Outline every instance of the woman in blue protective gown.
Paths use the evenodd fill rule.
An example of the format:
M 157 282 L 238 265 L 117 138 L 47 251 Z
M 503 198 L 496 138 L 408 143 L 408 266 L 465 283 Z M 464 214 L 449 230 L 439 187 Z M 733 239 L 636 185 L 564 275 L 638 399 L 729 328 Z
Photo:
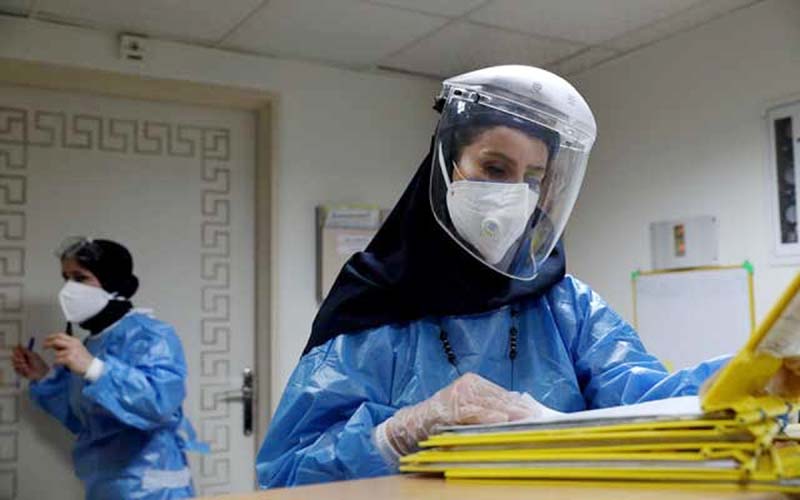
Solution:
M 541 414 L 547 408 L 566 413 L 698 393 L 700 385 L 726 361 L 722 357 L 670 374 L 656 358 L 648 353 L 634 330 L 587 285 L 566 274 L 564 250 L 559 240 L 576 199 L 596 132 L 595 120 L 586 102 L 568 82 L 543 70 L 522 66 L 501 66 L 468 73 L 445 81 L 435 107 L 442 114 L 428 155 L 368 249 L 352 257 L 342 270 L 315 319 L 307 347 L 284 392 L 256 461 L 259 484 L 263 488 L 386 475 L 396 472 L 400 456 L 414 451 L 436 425 L 503 422 Z
M 55 351 L 55 367 L 51 369 L 37 353 L 19 346 L 14 351 L 12 359 L 16 373 L 31 380 L 30 393 L 32 400 L 76 435 L 73 457 L 76 474 L 84 482 L 87 499 L 172 499 L 193 497 L 194 493 L 185 451 L 203 448 L 195 440 L 194 430 L 183 414 L 182 404 L 186 395 L 186 364 L 181 343 L 171 326 L 133 308 L 130 299 L 138 288 L 131 255 L 125 247 L 113 241 L 78 238 L 67 240 L 58 253 L 66 283 L 59 294 L 59 301 L 69 325 L 74 321 L 92 334 L 83 342 L 67 333 L 52 334 L 44 341 L 43 347 Z

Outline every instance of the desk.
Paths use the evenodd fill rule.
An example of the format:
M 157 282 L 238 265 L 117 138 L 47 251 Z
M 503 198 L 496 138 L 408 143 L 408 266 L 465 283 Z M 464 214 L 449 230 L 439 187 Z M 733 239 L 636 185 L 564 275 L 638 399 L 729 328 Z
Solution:
M 710 491 L 706 490 L 690 491 L 675 489 L 600 488 L 592 486 L 564 487 L 566 486 L 466 484 L 462 482 L 447 482 L 442 479 L 407 476 L 393 476 L 376 479 L 338 482 L 287 489 L 276 489 L 253 493 L 215 497 L 216 500 L 402 500 L 410 499 L 457 500 L 661 500 L 785 500 L 791 497 L 775 493 L 755 493 Z

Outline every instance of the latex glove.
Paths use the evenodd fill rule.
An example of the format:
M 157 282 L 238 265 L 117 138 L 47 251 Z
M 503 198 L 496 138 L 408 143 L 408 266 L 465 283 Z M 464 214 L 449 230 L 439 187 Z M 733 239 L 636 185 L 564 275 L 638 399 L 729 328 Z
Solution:
M 33 381 L 38 381 L 45 377 L 49 371 L 49 367 L 42 357 L 38 354 L 19 345 L 14 348 L 12 355 L 12 364 L 15 371 L 18 375 Z
M 486 424 L 506 422 L 539 416 L 548 410 L 528 395 L 509 391 L 475 374 L 467 373 L 423 402 L 401 409 L 392 417 L 382 424 L 388 442 L 399 455 L 407 455 L 417 449 L 417 443 L 426 439 L 437 426 L 468 424 Z
M 80 340 L 64 333 L 57 333 L 47 337 L 44 342 L 44 347 L 55 350 L 55 363 L 64 366 L 77 375 L 84 376 L 95 358 L 88 351 Z

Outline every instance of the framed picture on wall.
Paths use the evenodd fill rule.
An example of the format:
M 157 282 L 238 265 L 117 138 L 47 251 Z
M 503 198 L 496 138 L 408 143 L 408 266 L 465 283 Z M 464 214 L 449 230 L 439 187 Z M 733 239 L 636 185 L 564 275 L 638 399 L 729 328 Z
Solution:
M 798 224 L 798 202 L 800 202 L 800 121 L 800 98 L 768 109 L 766 113 L 768 138 L 767 182 L 770 206 L 771 230 L 771 260 L 774 265 L 800 265 L 800 224 Z

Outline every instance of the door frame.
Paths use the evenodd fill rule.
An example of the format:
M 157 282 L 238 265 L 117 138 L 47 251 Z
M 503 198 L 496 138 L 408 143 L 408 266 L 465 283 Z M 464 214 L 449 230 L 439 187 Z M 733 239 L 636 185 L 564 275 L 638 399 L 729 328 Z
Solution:
M 255 311 L 254 354 L 257 402 L 254 408 L 256 453 L 265 436 L 271 414 L 271 379 L 272 325 L 276 324 L 272 299 L 277 286 L 272 268 L 276 261 L 276 247 L 272 232 L 276 225 L 275 195 L 276 188 L 273 176 L 273 166 L 276 156 L 274 145 L 276 94 L 261 90 L 170 79 L 153 78 L 106 71 L 0 58 L 0 84 L 151 101 L 198 105 L 250 111 L 256 116 L 255 173 L 255 266 L 256 270 L 254 296 Z

